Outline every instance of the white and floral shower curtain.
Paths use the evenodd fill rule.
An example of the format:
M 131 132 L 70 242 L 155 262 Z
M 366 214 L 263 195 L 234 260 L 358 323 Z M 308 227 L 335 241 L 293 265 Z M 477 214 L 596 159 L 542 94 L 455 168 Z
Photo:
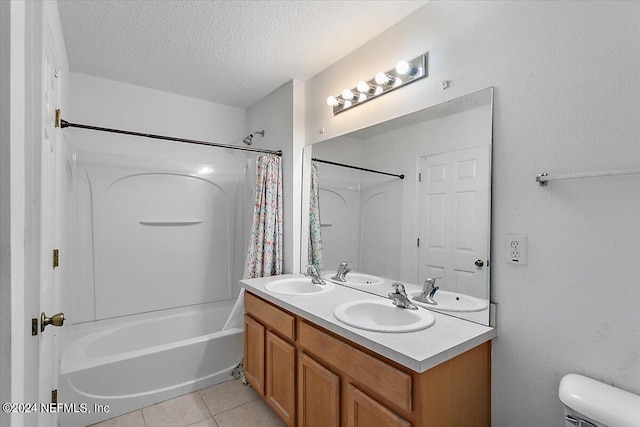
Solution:
M 312 162 L 311 169 L 311 182 L 310 189 L 309 212 L 309 232 L 308 255 L 308 264 L 316 266 L 319 270 L 323 270 L 322 251 L 321 222 L 320 220 L 319 179 L 318 163 Z
M 272 155 L 262 155 L 256 159 L 256 192 L 253 218 L 249 242 L 245 278 L 255 278 L 282 274 L 283 258 L 282 236 L 283 222 L 281 157 Z
M 281 157 L 272 155 L 261 155 L 256 158 L 256 189 L 253 218 L 250 234 L 245 273 L 243 278 L 248 279 L 282 274 L 283 264 L 283 243 L 282 239 L 283 223 L 282 178 Z M 244 289 L 242 289 L 230 316 L 223 329 L 242 327 Z

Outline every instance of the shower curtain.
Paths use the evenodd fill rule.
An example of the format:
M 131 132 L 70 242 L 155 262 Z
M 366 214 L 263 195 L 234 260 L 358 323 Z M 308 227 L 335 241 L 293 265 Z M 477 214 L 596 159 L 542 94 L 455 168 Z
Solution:
M 277 156 L 267 155 L 257 157 L 256 166 L 256 194 L 253 219 L 248 251 L 245 278 L 252 278 L 269 276 L 281 274 L 283 261 L 282 234 L 283 223 L 282 210 L 282 191 L 281 158 Z
M 316 266 L 321 271 L 323 267 L 322 254 L 321 220 L 320 222 L 319 189 L 319 175 L 318 164 L 312 161 L 311 170 L 310 201 L 309 202 L 309 227 L 308 260 L 308 264 Z
M 253 218 L 250 235 L 245 274 L 243 278 L 248 279 L 282 274 L 283 258 L 282 232 L 283 228 L 282 175 L 281 157 L 272 155 L 261 155 L 256 158 L 256 189 Z M 242 327 L 244 307 L 243 301 L 244 289 L 242 289 L 234 307 L 223 329 Z

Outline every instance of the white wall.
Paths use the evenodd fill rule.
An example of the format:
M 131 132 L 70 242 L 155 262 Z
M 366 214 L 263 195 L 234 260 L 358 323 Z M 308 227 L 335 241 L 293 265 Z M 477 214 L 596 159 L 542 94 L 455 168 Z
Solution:
M 263 99 L 248 109 L 249 128 L 251 132 L 255 130 L 265 130 L 264 138 L 258 136 L 253 138 L 253 147 L 275 150 L 282 150 L 283 196 L 283 217 L 284 223 L 283 238 L 284 262 L 283 269 L 284 273 L 298 272 L 300 264 L 299 250 L 300 244 L 300 224 L 301 160 L 304 137 L 302 130 L 304 126 L 304 85 L 299 81 L 291 80 Z
M 227 106 L 189 97 L 77 73 L 71 73 L 70 96 L 68 110 L 62 114 L 63 118 L 71 122 L 136 131 L 159 134 L 231 144 L 236 144 L 246 135 L 247 125 L 246 111 L 240 108 Z M 78 132 L 76 129 L 68 132 Z
M 490 86 L 495 86 L 494 130 L 492 264 L 492 299 L 498 303 L 498 335 L 493 348 L 492 418 L 495 426 L 557 426 L 562 424 L 562 409 L 556 393 L 561 376 L 574 371 L 640 394 L 639 328 L 640 226 L 640 175 L 551 182 L 547 188 L 538 188 L 533 179 L 540 172 L 565 173 L 637 168 L 640 162 L 638 145 L 640 100 L 640 25 L 640 2 L 442 2 L 433 1 L 307 83 L 307 143 L 329 138 Z M 391 67 L 400 59 L 415 56 L 429 50 L 430 77 L 334 117 L 325 98 Z M 526 233 L 529 238 L 529 263 L 525 266 L 506 265 L 503 243 L 506 233 Z M 451 89 L 440 90 L 441 80 L 451 80 Z

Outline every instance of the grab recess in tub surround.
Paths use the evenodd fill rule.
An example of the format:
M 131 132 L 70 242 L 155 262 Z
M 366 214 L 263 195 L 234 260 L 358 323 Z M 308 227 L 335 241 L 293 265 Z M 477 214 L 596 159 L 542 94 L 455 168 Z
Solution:
M 138 223 L 142 225 L 155 226 L 180 226 L 195 225 L 203 222 L 200 220 L 184 220 L 180 221 L 176 220 L 172 221 L 154 221 L 146 220 L 144 221 L 142 220 Z

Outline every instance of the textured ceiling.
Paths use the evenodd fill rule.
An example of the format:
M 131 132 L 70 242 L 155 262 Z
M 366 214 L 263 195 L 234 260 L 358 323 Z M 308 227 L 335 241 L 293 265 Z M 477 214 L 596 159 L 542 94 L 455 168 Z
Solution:
M 59 0 L 59 8 L 71 71 L 77 72 L 194 97 L 232 106 L 248 108 L 291 79 L 306 81 L 423 5 L 427 1 L 254 1 L 184 0 L 180 1 L 124 0 Z

